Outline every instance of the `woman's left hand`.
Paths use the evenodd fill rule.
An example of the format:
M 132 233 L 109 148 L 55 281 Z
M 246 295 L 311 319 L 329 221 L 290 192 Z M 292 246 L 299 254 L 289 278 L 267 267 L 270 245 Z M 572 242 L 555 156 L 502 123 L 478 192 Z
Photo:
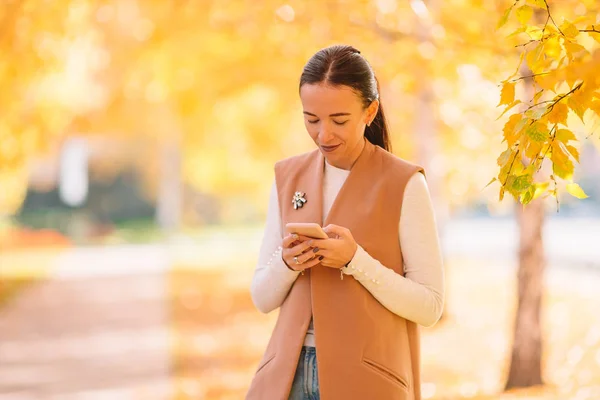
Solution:
M 318 246 L 319 250 L 316 254 L 324 257 L 321 261 L 322 266 L 333 268 L 341 268 L 351 261 L 355 254 L 358 246 L 349 229 L 334 224 L 330 224 L 323 228 L 330 238 L 328 239 L 311 239 L 313 248 Z

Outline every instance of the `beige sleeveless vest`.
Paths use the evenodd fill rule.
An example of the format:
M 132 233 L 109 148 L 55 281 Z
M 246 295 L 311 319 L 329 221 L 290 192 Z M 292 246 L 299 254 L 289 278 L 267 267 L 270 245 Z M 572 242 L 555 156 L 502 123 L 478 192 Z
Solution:
M 246 400 L 287 400 L 307 328 L 313 314 L 321 400 L 420 400 L 420 345 L 417 325 L 388 311 L 358 282 L 349 275 L 341 280 L 339 270 L 317 265 L 296 279 L 281 307 L 274 330 L 247 394 Z M 403 260 L 399 242 L 398 229 L 404 189 L 410 177 L 416 172 L 424 172 L 422 167 L 403 160 L 366 140 L 365 146 L 338 194 L 325 221 L 322 216 L 324 157 L 318 149 L 280 161 L 275 164 L 275 174 L 283 232 L 286 222 L 315 222 L 323 225 L 334 224 L 349 228 L 357 242 L 372 256 L 388 267 L 399 273 L 403 273 Z M 300 208 L 294 209 L 292 199 L 296 191 L 304 192 L 307 202 Z

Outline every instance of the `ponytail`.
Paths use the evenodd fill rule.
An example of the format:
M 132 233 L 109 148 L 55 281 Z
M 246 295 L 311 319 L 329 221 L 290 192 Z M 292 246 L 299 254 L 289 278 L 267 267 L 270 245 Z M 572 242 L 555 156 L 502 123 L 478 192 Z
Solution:
M 389 130 L 379 95 L 380 91 L 379 81 L 375 78 L 377 85 L 377 90 L 379 102 L 377 113 L 370 125 L 365 128 L 365 137 L 371 143 L 381 147 L 387 151 L 392 153 L 391 142 L 389 138 Z

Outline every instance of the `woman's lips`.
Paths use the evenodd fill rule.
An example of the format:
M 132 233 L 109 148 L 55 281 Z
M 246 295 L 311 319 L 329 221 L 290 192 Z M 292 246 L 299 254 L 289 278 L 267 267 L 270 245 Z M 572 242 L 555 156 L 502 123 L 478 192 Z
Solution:
M 339 144 L 335 146 L 321 146 L 322 149 L 326 152 L 331 152 L 337 149 L 337 148 L 341 145 Z

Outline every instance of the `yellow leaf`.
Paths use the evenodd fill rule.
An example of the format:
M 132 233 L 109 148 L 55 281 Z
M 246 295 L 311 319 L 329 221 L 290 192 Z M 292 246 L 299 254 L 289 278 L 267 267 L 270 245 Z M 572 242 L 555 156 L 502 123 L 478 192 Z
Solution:
M 598 32 L 587 32 L 591 37 L 599 43 L 600 43 L 600 33 Z M 586 30 L 600 30 L 599 27 L 599 25 L 588 25 L 586 28 Z
M 580 161 L 580 155 L 578 149 L 571 145 L 565 145 L 566 148 L 573 157 L 579 164 Z
M 585 112 L 586 108 L 579 100 L 578 98 L 574 96 L 570 96 L 567 101 L 568 106 L 569 106 L 581 120 L 583 123 L 583 116 Z
M 542 183 L 538 183 L 534 185 L 535 189 L 535 191 L 532 200 L 534 200 L 547 191 L 547 189 L 549 186 L 549 182 L 544 182 Z
M 553 58 L 554 60 L 559 61 L 562 54 L 562 48 L 560 44 L 557 35 L 546 40 L 544 47 L 545 54 L 549 57 Z
M 526 26 L 520 26 L 520 27 L 515 30 L 515 31 L 508 35 L 507 34 L 507 38 L 510 38 L 526 31 Z
M 568 114 L 568 107 L 564 104 L 559 102 L 560 103 L 555 103 L 547 117 L 549 122 L 552 124 L 556 124 L 560 123 L 561 124 L 566 125 L 567 118 Z
M 556 132 L 555 139 L 566 144 L 568 141 L 573 140 L 577 140 L 576 136 L 574 134 L 571 130 L 567 129 L 560 129 Z
M 536 76 L 533 78 L 538 86 L 543 89 L 549 90 L 555 92 L 555 87 L 558 81 L 558 78 L 556 74 L 552 73 L 547 73 L 542 75 Z
M 585 47 L 582 46 L 576 43 L 566 40 L 563 45 L 565 49 L 567 55 L 570 61 L 574 61 L 576 55 L 580 52 L 583 52 L 588 53 Z
M 553 163 L 553 173 L 563 179 L 569 180 L 573 178 L 572 177 L 574 170 L 574 166 L 569 157 L 568 151 L 563 143 L 556 140 L 552 142 L 552 150 L 551 159 Z
M 584 199 L 588 197 L 581 187 L 578 184 L 574 183 L 568 183 L 566 187 L 568 193 L 579 199 Z
M 520 104 L 521 102 L 521 100 L 516 100 L 510 104 L 507 105 L 504 110 L 498 117 L 496 120 L 500 119 L 505 113 L 511 109 L 516 105 Z
M 547 107 L 536 107 L 538 108 L 533 108 L 525 112 L 525 115 L 533 120 L 537 120 L 541 118 L 547 111 Z
M 543 30 L 540 28 L 536 26 L 527 26 L 526 31 L 526 32 L 532 40 L 540 40 L 543 36 Z
M 527 0 L 527 3 L 535 6 L 541 8 L 546 9 L 546 4 L 544 0 Z
M 508 20 L 510 13 L 514 5 L 510 7 L 511 8 L 506 9 L 504 13 L 498 22 L 496 29 L 500 29 L 501 27 L 505 25 Z
M 594 99 L 589 108 L 599 117 L 600 117 L 600 100 Z
M 522 25 L 525 25 L 531 18 L 533 14 L 533 9 L 529 6 L 525 5 L 516 9 L 516 14 L 519 21 Z
M 492 178 L 488 184 L 484 187 L 484 189 L 491 185 L 493 182 L 497 181 L 497 178 L 495 177 L 493 178 Z
M 538 63 L 543 60 L 543 58 L 539 56 L 543 53 L 543 46 L 541 45 L 537 45 L 532 49 L 528 51 L 525 57 L 527 64 L 534 73 L 535 73 L 539 72 Z
M 499 106 L 505 104 L 507 105 L 514 102 L 515 90 L 515 83 L 506 81 L 503 85 L 501 91 L 500 101 L 498 105 Z
M 511 148 L 509 148 L 506 150 L 498 157 L 497 162 L 498 166 L 502 167 L 503 166 L 507 163 L 513 151 Z
M 579 34 L 579 30 L 570 22 L 566 20 L 561 24 L 560 29 L 564 34 L 566 37 L 570 38 L 574 38 Z
M 507 142 L 510 148 L 515 143 L 518 138 L 520 129 L 518 129 L 517 125 L 521 125 L 522 121 L 527 119 L 523 119 L 520 114 L 513 114 L 506 123 L 503 129 L 503 134 L 504 138 Z
M 525 155 L 531 159 L 541 152 L 541 151 L 543 144 L 539 142 L 528 140 L 525 149 Z
M 520 59 L 514 72 L 507 80 L 509 80 L 511 79 L 519 73 L 521 66 L 521 65 L 526 54 L 526 51 L 522 51 L 520 55 Z
M 574 167 L 570 160 L 566 160 L 569 162 L 564 166 L 564 168 L 559 165 L 555 163 L 552 164 L 553 171 L 554 175 L 555 175 L 565 180 L 572 180 L 573 178 Z

